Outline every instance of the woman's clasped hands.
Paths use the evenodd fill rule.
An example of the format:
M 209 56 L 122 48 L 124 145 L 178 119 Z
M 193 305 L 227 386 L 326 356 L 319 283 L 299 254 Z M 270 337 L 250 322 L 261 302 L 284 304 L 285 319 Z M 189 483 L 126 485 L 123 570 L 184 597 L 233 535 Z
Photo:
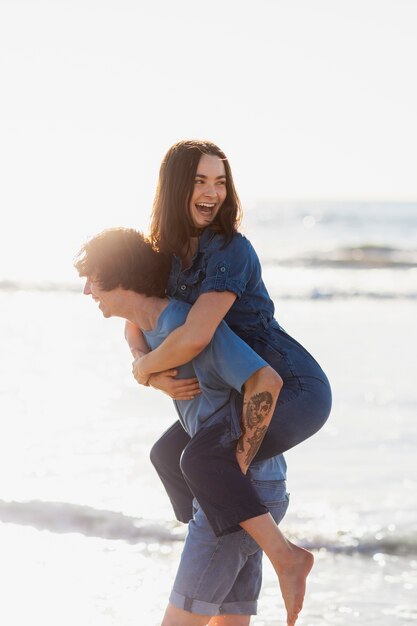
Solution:
M 163 392 L 171 398 L 175 400 L 191 400 L 201 393 L 197 377 L 177 379 L 178 369 L 171 369 L 149 375 L 149 374 L 143 371 L 143 367 L 141 363 L 143 356 L 137 356 L 132 363 L 132 372 L 135 379 L 140 385 L 150 386 Z

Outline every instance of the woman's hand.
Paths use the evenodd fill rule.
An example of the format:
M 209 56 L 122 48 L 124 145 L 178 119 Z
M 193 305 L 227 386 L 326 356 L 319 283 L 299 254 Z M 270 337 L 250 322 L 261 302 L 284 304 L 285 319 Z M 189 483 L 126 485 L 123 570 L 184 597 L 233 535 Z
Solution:
M 149 385 L 157 389 L 162 391 L 174 400 L 189 400 L 194 398 L 201 392 L 197 378 L 175 379 L 178 373 L 178 369 L 172 369 L 160 373 L 152 374 L 149 379 Z
M 139 356 L 133 361 L 132 370 L 134 377 L 138 383 L 146 386 L 150 386 L 162 391 L 175 400 L 188 400 L 192 399 L 201 392 L 197 378 L 175 379 L 178 373 L 178 369 L 172 369 L 152 374 L 144 373 L 141 366 L 145 357 Z

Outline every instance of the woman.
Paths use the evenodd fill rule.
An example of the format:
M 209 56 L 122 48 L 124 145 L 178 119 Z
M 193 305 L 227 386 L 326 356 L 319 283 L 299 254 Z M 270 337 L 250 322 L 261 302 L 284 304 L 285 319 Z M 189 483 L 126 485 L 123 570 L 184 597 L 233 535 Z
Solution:
M 152 216 L 151 239 L 160 252 L 172 255 L 172 266 L 167 289 L 169 296 L 187 301 L 193 305 L 185 324 L 172 333 L 158 348 L 148 354 L 142 337 L 134 327 L 127 327 L 126 336 L 133 354 L 141 355 L 134 362 L 134 374 L 139 383 L 147 384 L 152 373 L 165 371 L 190 361 L 208 345 L 220 321 L 224 319 L 235 332 L 276 370 L 284 382 L 273 417 L 256 458 L 262 460 L 286 451 L 315 433 L 325 422 L 330 412 L 331 398 L 329 383 L 322 369 L 308 352 L 282 329 L 274 318 L 274 307 L 262 280 L 259 260 L 249 241 L 237 232 L 241 211 L 229 164 L 223 152 L 211 142 L 185 141 L 174 144 L 162 162 Z M 198 497 L 198 490 L 211 491 L 207 481 L 210 474 L 204 471 L 203 455 L 204 443 L 192 444 L 178 423 L 169 429 L 152 450 L 151 458 L 168 492 L 179 520 L 188 521 L 192 514 L 192 492 Z M 248 519 L 246 506 L 230 515 L 225 501 L 225 520 L 218 519 L 218 532 L 230 532 L 237 523 L 251 533 L 250 524 L 256 517 Z M 184 480 L 179 461 L 185 445 L 195 474 L 189 482 L 193 488 L 191 492 Z M 196 394 L 195 381 L 189 381 L 189 386 L 179 383 L 178 394 Z M 160 380 L 151 382 L 155 386 L 164 387 Z M 242 472 L 241 481 L 247 480 Z

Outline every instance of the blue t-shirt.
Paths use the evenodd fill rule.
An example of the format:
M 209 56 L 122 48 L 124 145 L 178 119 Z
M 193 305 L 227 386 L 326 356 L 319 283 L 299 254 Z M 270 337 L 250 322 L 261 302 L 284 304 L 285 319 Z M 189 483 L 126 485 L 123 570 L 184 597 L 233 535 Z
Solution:
M 235 335 L 225 323 L 221 322 L 210 343 L 205 349 L 190 362 L 180 367 L 178 377 L 183 378 L 196 376 L 199 381 L 201 393 L 192 400 L 179 400 L 175 402 L 182 423 L 186 431 L 192 436 L 213 416 L 217 417 L 222 409 L 229 411 L 233 389 L 240 394 L 247 379 L 258 370 L 268 364 L 260 357 L 244 342 Z M 169 304 L 160 315 L 156 327 L 150 331 L 144 331 L 144 335 L 150 348 L 154 349 L 176 328 L 184 323 L 191 306 L 176 300 L 170 300 Z
M 182 270 L 180 259 L 174 256 L 167 286 L 168 296 L 193 304 L 201 294 L 213 291 L 229 291 L 236 294 L 237 298 L 224 318 L 227 324 L 239 335 L 273 326 L 280 328 L 274 317 L 274 305 L 263 282 L 260 263 L 256 252 L 248 239 L 239 233 L 235 234 L 226 246 L 224 236 L 206 228 L 200 237 L 197 251 L 189 268 Z
M 238 398 L 244 384 L 252 374 L 268 364 L 232 331 L 225 322 L 221 322 L 208 346 L 190 362 L 179 367 L 179 378 L 198 376 L 201 393 L 192 400 L 178 400 L 174 401 L 180 420 L 185 430 L 192 436 L 203 426 L 225 416 L 230 416 L 232 434 L 234 428 L 237 439 L 240 434 L 240 417 L 239 412 L 241 405 Z M 143 332 L 150 349 L 154 349 L 176 328 L 184 323 L 191 306 L 178 300 L 171 300 L 160 315 L 154 329 Z M 253 465 L 254 473 L 258 465 L 264 479 L 284 480 L 286 467 L 283 456 L 279 455 L 268 461 Z

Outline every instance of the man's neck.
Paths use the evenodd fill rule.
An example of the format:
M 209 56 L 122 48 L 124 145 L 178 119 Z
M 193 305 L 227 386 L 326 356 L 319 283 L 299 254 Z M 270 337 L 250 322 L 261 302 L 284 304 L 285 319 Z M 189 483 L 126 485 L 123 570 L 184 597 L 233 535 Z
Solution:
M 140 328 L 145 331 L 153 330 L 156 326 L 159 318 L 164 309 L 169 305 L 169 298 L 161 298 L 152 296 L 148 297 L 144 295 L 129 291 L 129 296 L 126 300 L 126 308 L 124 317 L 131 322 Z

